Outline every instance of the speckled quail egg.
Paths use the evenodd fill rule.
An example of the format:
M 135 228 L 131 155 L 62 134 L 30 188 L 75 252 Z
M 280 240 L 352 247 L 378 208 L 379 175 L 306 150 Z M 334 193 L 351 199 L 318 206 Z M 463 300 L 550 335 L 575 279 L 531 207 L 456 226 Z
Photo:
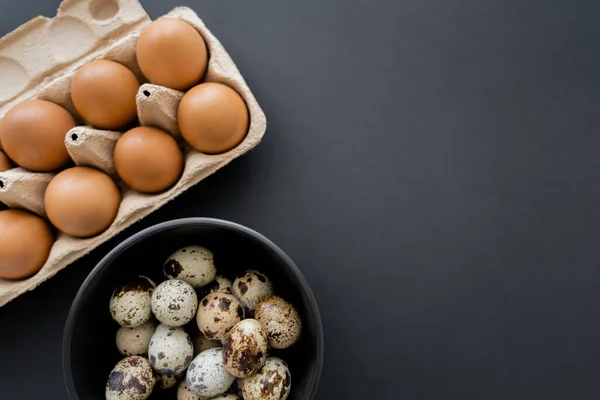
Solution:
M 254 375 L 244 380 L 242 390 L 244 400 L 285 400 L 289 395 L 291 387 L 291 375 L 287 364 L 281 359 L 274 357 L 269 357 L 266 361 L 263 367 Z
M 263 298 L 257 304 L 255 310 L 255 319 L 259 321 L 265 330 L 270 346 L 276 349 L 284 349 L 290 347 L 298 341 L 302 328 L 301 318 L 295 308 L 281 297 L 272 295 Z
M 256 319 L 245 319 L 234 326 L 223 341 L 223 355 L 227 371 L 234 376 L 242 378 L 246 378 L 257 372 L 264 364 L 267 354 L 268 343 L 266 334 L 261 324 Z
M 238 300 L 232 295 L 220 293 L 212 293 L 203 298 L 200 303 L 196 319 L 198 327 L 203 334 L 209 339 L 214 340 L 222 340 L 230 329 L 236 324 L 244 319 L 244 309 Z
M 232 282 L 228 279 L 218 274 L 213 281 L 201 288 L 201 294 L 202 292 L 201 298 L 211 293 L 219 293 L 232 294 Z
M 152 294 L 151 301 L 151 309 L 157 319 L 162 323 L 171 326 L 182 326 L 192 320 L 196 314 L 198 303 L 197 295 L 193 287 L 187 282 L 180 280 L 167 280 L 158 285 Z
M 249 270 L 242 276 L 235 279 L 232 288 L 233 294 L 237 297 L 245 308 L 250 311 L 253 311 L 257 302 L 262 298 L 273 293 L 273 287 L 267 276 L 257 271 Z
M 155 387 L 157 387 L 161 389 L 168 389 L 172 388 L 176 386 L 178 382 L 178 376 L 170 375 L 165 375 L 157 373 L 155 373 L 156 383 Z
M 189 365 L 193 357 L 193 344 L 190 336 L 182 327 L 170 327 L 160 323 L 151 339 L 148 351 L 149 358 L 153 368 L 160 374 L 165 375 L 177 375 L 183 372 Z
M 190 283 L 195 289 L 203 286 L 214 280 L 216 275 L 216 271 L 213 254 L 210 250 L 200 246 L 188 246 L 178 250 L 169 256 L 164 265 L 163 270 L 166 277 L 170 279 L 179 279 Z
M 178 387 L 177 394 L 177 400 L 203 400 L 198 396 L 197 396 L 188 389 L 185 378 L 179 385 Z
M 177 395 L 177 400 L 203 400 L 207 398 L 201 398 L 193 394 L 188 388 L 185 380 L 180 383 L 178 388 Z M 219 396 L 211 398 L 211 400 L 238 400 L 241 398 L 234 394 L 224 394 Z
M 234 376 L 228 373 L 225 367 L 223 359 L 223 351 L 220 347 L 207 350 L 196 356 L 189 366 L 186 376 L 186 384 L 189 390 L 196 396 L 210 398 L 218 396 L 225 393 L 235 380 Z
M 110 374 L 106 385 L 105 394 L 107 400 L 146 400 L 151 394 L 155 384 L 152 368 L 149 361 L 145 358 L 138 356 L 130 356 L 118 362 L 113 369 Z
M 152 315 L 151 302 L 151 296 L 156 286 L 154 282 L 145 276 L 140 276 L 129 283 L 118 286 L 113 293 L 110 299 L 110 311 L 113 319 L 122 326 L 129 327 L 135 327 L 144 323 L 150 319 Z
M 211 348 L 220 347 L 220 343 L 209 339 L 203 334 L 200 332 L 193 338 L 194 352 L 194 357 L 200 353 Z
M 143 356 L 147 355 L 149 344 L 158 324 L 154 319 L 150 319 L 150 320 L 141 325 L 132 328 L 128 327 L 120 327 L 117 332 L 116 337 L 116 345 L 120 353 L 125 356 L 129 356 L 134 355 Z

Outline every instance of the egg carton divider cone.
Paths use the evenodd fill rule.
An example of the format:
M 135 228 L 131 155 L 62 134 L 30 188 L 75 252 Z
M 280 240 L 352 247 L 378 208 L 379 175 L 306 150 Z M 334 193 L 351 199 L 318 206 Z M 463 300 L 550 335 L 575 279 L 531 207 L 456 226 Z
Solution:
M 178 91 L 147 83 L 140 71 L 135 56 L 135 45 L 140 32 L 152 20 L 137 0 L 64 0 L 54 18 L 36 17 L 0 39 L 0 118 L 13 106 L 25 100 L 36 98 L 51 101 L 64 107 L 81 122 L 70 98 L 70 80 L 75 71 L 84 64 L 95 59 L 107 59 L 121 63 L 133 71 L 143 83 L 136 98 L 139 121 L 141 125 L 157 127 L 170 133 L 182 143 L 176 120 L 177 108 L 184 93 Z M 106 231 L 97 236 L 85 239 L 75 238 L 59 232 L 46 263 L 37 274 L 27 279 L 14 281 L 0 279 L 0 306 L 31 290 L 118 233 L 151 213 L 260 143 L 266 129 L 266 117 L 228 53 L 192 9 L 178 6 L 164 16 L 181 19 L 192 25 L 203 37 L 210 54 L 208 69 L 203 81 L 226 84 L 238 92 L 246 102 L 250 117 L 248 134 L 240 145 L 226 153 L 215 155 L 203 154 L 184 146 L 184 171 L 178 182 L 165 192 L 151 195 L 140 193 L 127 187 L 121 181 L 122 200 L 116 219 Z M 92 166 L 116 178 L 113 156 L 114 147 L 122 132 L 105 131 L 82 125 L 71 130 L 65 137 L 66 147 L 75 165 Z M 29 172 L 19 167 L 0 173 L 0 200 L 14 208 L 24 208 L 44 217 L 43 197 L 45 189 L 54 174 Z

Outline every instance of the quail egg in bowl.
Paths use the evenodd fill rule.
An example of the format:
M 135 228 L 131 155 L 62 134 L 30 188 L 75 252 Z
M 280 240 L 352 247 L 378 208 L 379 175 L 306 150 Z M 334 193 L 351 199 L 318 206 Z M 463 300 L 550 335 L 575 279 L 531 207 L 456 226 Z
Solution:
M 286 385 L 278 385 L 274 400 L 310 400 L 315 398 L 322 368 L 324 344 L 322 326 L 316 301 L 303 275 L 288 256 L 268 239 L 253 230 L 228 221 L 204 218 L 187 218 L 158 224 L 135 234 L 118 245 L 94 268 L 81 286 L 73 302 L 67 319 L 63 341 L 63 366 L 66 385 L 71 400 L 101 400 L 106 398 L 107 380 L 111 375 L 111 391 L 115 388 L 115 368 L 128 353 L 140 354 L 144 364 L 152 366 L 156 382 L 147 399 L 177 399 L 185 384 L 196 397 L 206 394 L 235 398 L 235 377 L 249 377 L 267 373 L 274 359 L 285 367 Z M 146 335 L 137 339 L 135 327 L 123 327 L 112 317 L 109 302 L 116 288 L 141 276 L 147 277 L 160 288 L 162 283 L 171 279 L 183 279 L 183 275 L 175 277 L 164 269 L 165 262 L 180 250 L 201 246 L 213 253 L 216 272 L 213 281 L 205 283 L 196 280 L 192 286 L 184 281 L 168 284 L 196 291 L 197 299 L 189 292 L 185 296 L 155 289 L 152 321 L 138 329 Z M 209 359 L 208 354 L 223 354 L 223 379 L 206 389 L 195 380 L 202 378 L 202 360 Z M 240 298 L 235 297 L 236 290 L 212 290 L 217 287 L 229 287 L 236 281 L 251 288 L 255 277 L 260 278 L 256 297 L 249 297 L 250 289 Z M 256 330 L 257 347 L 245 344 L 248 334 L 244 332 L 246 324 Z M 250 396 L 256 393 L 249 379 L 244 391 Z M 124 377 L 135 377 L 136 371 L 124 370 Z M 185 278 L 193 280 L 196 270 L 190 269 Z M 257 313 L 245 313 L 243 309 L 252 309 L 258 304 Z M 284 317 L 272 313 L 280 309 L 287 310 Z M 264 291 L 263 285 L 268 279 L 270 286 Z M 252 359 L 251 366 L 244 365 L 246 359 Z M 120 328 L 119 347 L 115 339 Z M 170 385 L 160 385 L 159 381 L 168 381 Z M 190 317 L 198 304 L 195 318 Z M 222 330 L 222 335 L 209 334 Z M 147 342 L 149 351 L 144 351 Z

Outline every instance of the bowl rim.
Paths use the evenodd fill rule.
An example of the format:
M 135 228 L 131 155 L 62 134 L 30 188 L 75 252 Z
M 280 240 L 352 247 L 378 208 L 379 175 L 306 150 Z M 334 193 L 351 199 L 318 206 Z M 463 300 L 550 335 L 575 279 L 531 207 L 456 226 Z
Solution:
M 312 400 L 316 395 L 322 374 L 324 354 L 324 335 L 321 317 L 315 297 L 309 285 L 301 271 L 286 253 L 268 238 L 254 230 L 237 223 L 221 219 L 202 217 L 190 217 L 171 220 L 153 225 L 129 237 L 118 244 L 103 257 L 86 277 L 73 300 L 67 317 L 63 334 L 62 351 L 63 377 L 69 397 L 74 400 L 78 399 L 72 377 L 72 370 L 70 362 L 71 354 L 70 344 L 73 332 L 74 318 L 79 308 L 83 294 L 99 272 L 112 262 L 117 256 L 137 242 L 160 232 L 176 227 L 191 225 L 205 225 L 226 228 L 251 237 L 257 240 L 275 252 L 292 271 L 298 279 L 309 300 L 309 306 L 316 317 L 315 319 L 317 339 L 316 344 L 316 351 L 317 355 L 315 372 L 310 383 L 309 393 L 305 400 Z

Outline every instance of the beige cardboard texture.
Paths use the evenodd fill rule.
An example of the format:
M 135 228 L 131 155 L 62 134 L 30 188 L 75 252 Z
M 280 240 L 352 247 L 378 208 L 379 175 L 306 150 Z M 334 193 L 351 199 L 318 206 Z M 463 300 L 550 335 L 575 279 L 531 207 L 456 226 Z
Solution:
M 53 173 L 34 173 L 21 168 L 14 168 L 0 173 L 0 201 L 12 208 L 19 208 L 28 210 L 45 218 L 44 203 L 44 195 L 46 188 L 55 174 Z
M 70 130 L 65 138 L 65 145 L 71 158 L 77 166 L 87 166 L 96 168 L 108 174 L 114 178 L 118 178 L 114 164 L 114 160 L 113 155 L 116 144 L 121 135 L 119 131 L 108 131 L 96 129 L 86 126 L 79 126 Z
M 136 101 L 138 106 L 138 118 L 141 124 L 145 126 L 152 126 L 163 130 L 170 133 L 177 138 L 181 137 L 176 119 L 178 106 L 184 93 L 179 91 L 152 84 L 143 84 L 140 88 L 136 97 Z
M 135 58 L 135 45 L 141 29 L 151 20 L 137 0 L 64 0 L 54 18 L 37 17 L 0 39 L 0 115 L 4 115 L 12 106 L 27 99 L 38 98 L 52 101 L 65 107 L 79 120 L 70 98 L 70 78 L 81 65 L 98 58 L 116 61 L 130 68 L 144 82 Z M 123 197 L 117 217 L 108 230 L 98 236 L 86 239 L 75 238 L 59 232 L 46 264 L 35 276 L 20 281 L 0 280 L 0 306 L 33 289 L 85 254 L 160 207 L 203 179 L 259 144 L 266 130 L 266 117 L 228 53 L 191 8 L 178 7 L 164 16 L 184 20 L 192 25 L 203 37 L 209 49 L 210 61 L 204 81 L 224 83 L 235 89 L 244 99 L 249 109 L 250 125 L 248 135 L 238 147 L 220 155 L 205 155 L 183 145 L 185 167 L 181 179 L 170 189 L 160 194 L 150 195 L 137 192 L 119 182 Z M 122 132 L 103 131 L 87 126 L 77 126 L 66 135 L 65 143 L 74 164 L 92 166 L 116 177 L 113 159 L 113 149 Z M 19 168 L 0 173 L 0 200 L 14 208 L 23 208 L 44 216 L 43 194 L 53 174 L 32 173 Z M 181 141 L 176 119 L 176 112 L 183 93 L 156 85 L 145 83 L 140 88 L 136 99 L 140 124 L 157 127 L 169 132 Z

